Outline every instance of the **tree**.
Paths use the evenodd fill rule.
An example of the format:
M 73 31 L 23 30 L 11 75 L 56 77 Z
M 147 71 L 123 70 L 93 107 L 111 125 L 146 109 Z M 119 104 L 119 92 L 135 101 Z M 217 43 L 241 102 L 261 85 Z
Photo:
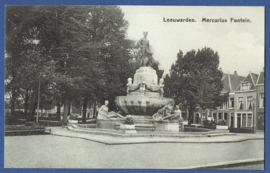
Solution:
M 59 25 L 65 18 L 61 17 L 69 7 L 65 6 L 22 6 L 7 6 L 6 11 L 7 11 L 6 30 L 6 79 L 7 83 L 6 87 L 6 91 L 12 93 L 12 99 L 11 104 L 14 103 L 19 93 L 23 96 L 25 92 L 25 113 L 27 113 L 27 100 L 31 99 L 30 117 L 27 119 L 32 120 L 37 104 L 37 94 L 39 81 L 41 81 L 41 88 L 44 96 L 43 99 L 49 94 L 59 98 L 59 94 L 53 95 L 62 89 L 61 86 L 70 86 L 67 84 L 72 84 L 69 76 L 65 74 L 67 70 L 61 70 L 66 63 L 63 56 L 59 56 L 59 51 L 58 49 L 63 40 L 63 34 L 61 34 L 62 28 L 58 26 L 64 27 L 63 25 Z M 49 88 L 57 89 L 59 90 L 49 90 Z M 51 87 L 53 83 L 57 85 L 52 87 Z M 64 94 L 60 91 L 60 96 Z M 12 106 L 11 110 L 14 110 L 14 106 Z
M 31 108 L 33 110 L 36 104 L 37 93 L 38 83 L 40 76 L 40 71 L 47 68 L 47 72 L 51 71 L 50 67 L 53 67 L 50 59 L 46 55 L 42 55 L 44 48 L 40 46 L 38 38 L 40 29 L 37 26 L 38 21 L 33 19 L 34 14 L 33 7 L 29 6 L 6 6 L 6 29 L 5 60 L 5 66 L 6 70 L 5 77 L 6 81 L 5 92 L 11 92 L 11 114 L 13 117 L 14 111 L 14 104 L 17 98 L 20 96 L 24 99 L 24 113 L 27 114 L 28 108 L 28 101 L 32 99 Z
M 124 14 L 119 7 L 115 6 L 26 6 L 22 7 L 18 6 L 7 6 L 6 53 L 6 88 L 7 92 L 11 92 L 14 100 L 14 104 L 20 94 L 24 99 L 25 105 L 25 112 L 30 112 L 28 119 L 32 121 L 37 107 L 39 84 L 41 93 L 40 105 L 42 108 L 49 107 L 53 104 L 57 105 L 59 111 L 60 105 L 64 104 L 64 124 L 66 124 L 69 107 L 71 102 L 80 102 L 83 106 L 83 121 L 85 121 L 86 115 L 86 108 L 89 102 L 96 104 L 109 100 L 113 103 L 115 96 L 122 95 L 126 92 L 126 82 L 127 78 L 134 74 L 135 70 L 130 62 L 132 56 L 130 51 L 134 43 L 130 40 L 126 38 L 126 31 L 129 23 L 124 19 Z M 156 62 L 153 67 L 158 70 L 158 62 Z M 115 105 L 110 103 L 110 109 L 115 109 Z M 162 75 L 162 71 L 159 71 L 158 75 Z
M 216 109 L 216 107 L 221 106 L 228 98 L 228 94 L 221 95 L 221 91 L 223 88 L 222 78 L 223 74 L 221 70 L 218 69 L 219 63 L 219 57 L 217 52 L 215 52 L 210 48 L 205 47 L 205 48 L 197 50 L 199 51 L 192 50 L 188 52 L 184 56 L 182 51 L 178 51 L 176 63 L 172 64 L 169 75 L 167 74 L 164 81 L 165 87 L 165 96 L 174 97 L 176 103 L 182 103 L 183 107 L 189 109 L 191 115 L 195 110 L 198 105 L 202 110 L 209 109 Z M 189 118 L 189 123 L 191 120 Z M 192 116 L 189 117 L 192 118 Z

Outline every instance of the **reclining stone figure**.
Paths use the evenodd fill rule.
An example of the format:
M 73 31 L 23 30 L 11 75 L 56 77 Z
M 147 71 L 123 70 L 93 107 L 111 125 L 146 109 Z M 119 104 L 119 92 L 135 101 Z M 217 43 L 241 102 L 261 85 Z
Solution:
M 104 105 L 101 106 L 98 112 L 97 120 L 98 119 L 125 119 L 125 117 L 124 117 L 118 113 L 114 112 L 115 111 L 109 112 L 108 111 L 108 106 L 109 102 L 110 101 L 106 100 Z
M 157 121 L 176 121 L 180 120 L 182 115 L 181 114 L 181 110 L 180 110 L 178 105 L 177 104 L 176 109 L 174 112 L 173 109 L 174 103 L 172 102 L 166 105 L 162 108 L 158 110 L 158 112 L 153 115 L 152 118 Z

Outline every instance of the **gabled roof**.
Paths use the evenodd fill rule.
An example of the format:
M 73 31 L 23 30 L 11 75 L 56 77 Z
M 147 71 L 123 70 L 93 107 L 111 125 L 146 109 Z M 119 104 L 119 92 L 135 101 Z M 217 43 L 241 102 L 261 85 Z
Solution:
M 221 80 L 222 80 L 223 84 L 223 88 L 221 92 L 222 93 L 226 93 L 230 91 L 231 91 L 230 86 L 229 78 L 227 74 L 223 76 Z
M 252 84 L 255 86 L 258 79 L 258 77 L 259 75 L 254 73 L 250 73 L 250 74 L 252 78 Z
M 245 77 L 237 75 L 238 74 L 225 74 L 225 77 L 224 75 L 222 79 L 223 83 L 223 88 L 221 92 L 224 93 L 231 91 L 231 92 L 236 90 L 236 89 L 239 85 L 245 78 Z
M 265 76 L 264 71 L 262 71 L 259 76 L 256 84 L 257 85 L 263 84 L 264 86 L 265 80 Z
M 230 74 L 231 87 L 233 91 L 235 91 L 239 85 L 245 78 L 246 77 L 236 75 L 232 75 Z
M 221 80 L 225 80 L 223 79 L 228 75 L 224 73 Z
M 236 90 L 239 91 L 240 91 L 240 85 L 241 83 L 245 83 L 248 82 L 252 84 L 250 90 L 255 89 L 256 82 L 258 79 L 258 74 L 253 73 L 249 72 L 248 76 L 246 78 L 245 77 L 243 81 L 239 83 Z

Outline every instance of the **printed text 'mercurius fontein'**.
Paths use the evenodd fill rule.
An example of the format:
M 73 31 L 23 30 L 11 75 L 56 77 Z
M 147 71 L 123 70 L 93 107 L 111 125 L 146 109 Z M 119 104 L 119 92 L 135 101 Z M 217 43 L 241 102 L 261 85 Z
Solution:
M 228 23 L 226 22 L 235 23 L 250 23 L 251 21 L 250 19 L 246 18 L 234 18 L 232 17 L 228 19 L 224 18 L 202 18 L 202 22 L 211 23 Z
M 247 18 L 233 18 L 235 17 L 227 18 L 209 18 L 203 17 L 201 20 L 201 22 L 206 23 L 251 23 L 251 20 Z M 186 23 L 184 22 L 188 23 L 192 23 L 197 21 L 193 18 L 169 18 L 163 17 L 163 22 L 170 23 L 174 22 L 178 23 L 181 22 Z

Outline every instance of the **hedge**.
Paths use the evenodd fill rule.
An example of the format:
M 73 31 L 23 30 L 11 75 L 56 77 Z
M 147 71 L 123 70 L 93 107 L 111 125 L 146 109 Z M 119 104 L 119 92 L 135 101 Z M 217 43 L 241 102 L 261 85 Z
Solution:
M 43 126 L 35 123 L 30 126 L 20 125 L 6 125 L 5 128 L 5 136 L 10 136 L 27 135 L 44 134 L 48 134 L 49 133 L 45 132 L 46 130 L 44 126 Z

